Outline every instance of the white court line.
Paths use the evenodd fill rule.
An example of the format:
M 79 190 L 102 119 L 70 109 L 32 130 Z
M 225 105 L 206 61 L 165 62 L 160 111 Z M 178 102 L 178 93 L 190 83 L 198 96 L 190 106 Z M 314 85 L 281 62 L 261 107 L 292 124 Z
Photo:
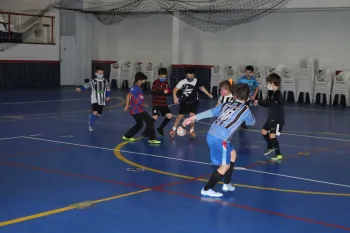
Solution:
M 81 98 L 79 99 L 69 99 L 53 100 L 37 101 L 20 102 L 13 102 L 1 103 L 0 101 L 0 105 L 13 105 L 26 104 L 43 103 L 60 102 L 74 101 L 81 100 L 88 100 L 91 98 Z
M 286 175 L 275 173 L 266 172 L 238 167 L 236 167 L 235 170 L 240 170 L 253 172 L 266 174 L 269 175 L 279 176 L 294 179 L 302 180 L 311 182 L 327 184 L 329 185 L 345 187 L 350 188 L 350 186 L 348 185 L 333 183 L 322 181 L 310 179 L 299 177 Z M 208 163 L 198 161 L 175 158 L 157 155 L 143 153 L 137 152 L 128 151 L 122 150 L 118 150 L 121 152 L 126 153 L 137 154 L 147 156 L 160 158 L 164 159 L 175 160 L 185 162 L 200 164 L 207 165 L 211 165 Z M 80 147 L 85 147 L 99 149 L 111 151 L 114 151 L 114 149 L 102 147 L 99 147 L 87 145 L 82 144 L 65 142 L 53 140 L 43 139 L 39 138 L 35 138 L 24 136 L 21 137 L 24 138 L 44 141 L 63 144 L 79 146 Z
M 295 179 L 308 181 L 313 182 L 327 184 L 337 186 L 345 187 L 350 188 L 350 186 L 348 185 L 346 185 L 334 183 L 322 181 L 309 179 L 305 178 L 298 177 L 286 175 L 275 173 L 266 172 L 257 170 L 248 169 L 244 169 L 242 170 L 253 172 L 265 174 L 279 176 L 289 178 Z
M 24 136 L 17 136 L 15 137 L 1 138 L 0 137 L 0 141 L 4 140 L 8 140 L 21 138 Z

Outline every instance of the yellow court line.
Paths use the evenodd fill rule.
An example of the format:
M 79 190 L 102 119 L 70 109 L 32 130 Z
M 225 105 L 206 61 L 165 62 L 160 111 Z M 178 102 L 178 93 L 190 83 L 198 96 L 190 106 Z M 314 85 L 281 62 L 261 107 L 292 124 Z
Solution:
M 4 116 L 0 117 L 0 119 L 15 118 L 31 116 L 41 116 L 50 115 L 66 113 L 71 113 L 88 112 L 92 110 L 78 110 L 80 111 L 75 111 L 57 112 L 50 113 L 32 114 L 18 115 L 8 116 Z M 122 103 L 120 104 L 107 107 L 105 107 L 105 109 L 109 109 L 114 108 L 121 105 L 125 103 L 125 100 L 120 97 L 113 97 L 110 99 L 117 99 L 122 100 Z
M 191 179 L 203 182 L 209 182 L 207 181 L 209 180 L 200 178 L 201 179 L 196 179 L 196 177 L 188 176 L 159 170 L 141 165 L 131 161 L 124 157 L 120 151 L 122 147 L 131 142 L 127 141 L 119 144 L 115 147 L 114 152 L 115 156 L 120 160 L 130 165 L 135 167 L 142 168 L 149 171 L 160 174 L 185 179 Z M 282 192 L 293 193 L 305 194 L 314 195 L 338 196 L 345 196 L 349 198 L 350 194 L 343 193 L 339 193 L 317 192 L 307 191 L 297 190 L 283 189 L 266 187 L 260 186 L 256 186 L 241 184 L 232 184 L 235 186 L 253 189 L 272 191 Z M 218 183 L 223 184 L 223 181 Z
M 75 209 L 79 208 L 75 205 L 71 205 L 69 206 L 68 206 L 52 210 L 39 213 L 27 216 L 14 219 L 2 222 L 0 222 L 0 227 L 18 223 L 43 217 L 56 214 Z M 143 189 L 141 190 L 127 193 L 110 197 L 109 198 L 99 199 L 94 201 L 88 202 L 91 204 L 96 204 L 116 199 L 121 199 L 119 198 L 127 197 L 142 193 L 153 190 L 151 189 Z

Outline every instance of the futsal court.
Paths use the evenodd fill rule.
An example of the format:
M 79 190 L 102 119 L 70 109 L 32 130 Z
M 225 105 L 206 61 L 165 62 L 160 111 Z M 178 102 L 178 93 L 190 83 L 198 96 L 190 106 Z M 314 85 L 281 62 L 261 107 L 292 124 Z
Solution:
M 48 233 L 77 232 L 92 233 L 157 232 L 172 233 L 199 232 L 203 233 L 216 232 L 268 233 L 273 232 L 293 233 L 298 232 L 336 233 L 350 231 L 349 213 L 350 205 L 350 194 L 349 171 L 350 155 L 349 108 L 322 105 L 286 104 L 287 123 L 280 139 L 284 160 L 279 163 L 267 163 L 262 155 L 266 148 L 260 132 L 267 110 L 259 106 L 252 109 L 257 121 L 255 126 L 237 133 L 232 140 L 238 152 L 237 168 L 234 173 L 233 182 L 236 188 L 234 192 L 225 193 L 223 198 L 202 198 L 199 192 L 212 172 L 209 163 L 209 150 L 206 144 L 205 135 L 213 118 L 196 124 L 197 138 L 177 137 L 173 140 L 168 137 L 161 138 L 162 145 L 150 146 L 144 138 L 131 143 L 122 141 L 122 135 L 135 123 L 128 114 L 123 112 L 125 91 L 114 90 L 112 99 L 102 117 L 96 123 L 94 133 L 88 132 L 87 121 L 90 110 L 89 93 L 77 93 L 72 89 L 48 89 L 44 90 L 25 90 L 5 91 L 1 93 L 0 146 L 1 205 L 0 233 Z M 213 107 L 216 102 L 202 97 L 200 111 Z M 179 106 L 172 105 L 172 110 L 175 115 Z M 150 96 L 146 94 L 146 102 L 150 104 Z M 215 188 L 221 191 L 221 183 Z M 173 121 L 168 126 L 168 132 L 172 125 Z

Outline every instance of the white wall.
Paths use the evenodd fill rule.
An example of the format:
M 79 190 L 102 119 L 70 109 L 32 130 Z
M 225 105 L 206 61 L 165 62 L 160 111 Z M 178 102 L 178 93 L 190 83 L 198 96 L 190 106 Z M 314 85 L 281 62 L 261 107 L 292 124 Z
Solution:
M 281 62 L 292 68 L 296 66 L 300 60 L 306 56 L 319 56 L 321 68 L 330 67 L 341 70 L 350 68 L 349 60 L 350 48 L 350 15 L 348 11 L 313 11 L 309 12 L 284 12 L 274 13 L 257 21 L 232 27 L 222 32 L 216 33 L 206 33 L 181 22 L 180 46 L 182 58 L 178 59 L 185 64 L 224 64 L 231 63 L 237 65 L 251 64 L 275 66 Z M 94 26 L 93 60 L 134 60 L 172 63 L 172 18 L 168 16 L 151 16 L 146 18 L 130 19 L 112 26 L 104 26 L 95 19 Z
M 0 60 L 59 60 L 59 15 L 58 11 L 54 11 L 46 15 L 51 15 L 55 16 L 54 37 L 55 35 L 55 45 L 39 44 L 19 44 L 12 47 L 7 50 L 0 52 Z
M 291 1 L 287 3 L 285 7 L 288 8 L 320 8 L 339 7 L 350 7 L 350 0 L 291 0 Z
M 350 68 L 349 60 L 350 48 L 350 16 L 349 12 L 343 11 L 327 11 L 323 12 L 299 12 L 277 13 L 272 14 L 254 22 L 233 27 L 222 32 L 213 34 L 194 29 L 189 26 L 185 26 L 184 33 L 181 43 L 183 45 L 184 63 L 207 64 L 217 64 L 231 62 L 234 64 L 259 64 L 275 66 L 280 62 L 286 63 L 289 67 L 296 65 L 304 56 L 315 56 L 319 57 L 321 67 L 333 67 L 337 69 L 346 69 Z M 198 50 L 194 49 L 196 46 Z
M 165 16 L 152 16 L 141 18 L 128 19 L 117 24 L 113 25 L 102 25 L 98 20 L 94 19 L 93 30 L 93 60 L 125 60 L 163 62 L 169 64 L 172 62 L 172 16 L 167 15 Z

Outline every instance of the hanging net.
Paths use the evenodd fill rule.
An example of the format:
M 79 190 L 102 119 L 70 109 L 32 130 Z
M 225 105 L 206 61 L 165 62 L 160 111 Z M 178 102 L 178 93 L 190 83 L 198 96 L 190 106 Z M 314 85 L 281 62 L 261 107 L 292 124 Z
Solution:
M 43 17 L 46 14 L 56 5 L 60 5 L 60 0 L 10 0 L 2 0 L 0 3 L 0 51 L 4 51 L 12 47 L 22 43 L 39 43 L 37 42 L 43 35 L 43 30 L 50 22 L 47 18 Z
M 80 11 L 95 14 L 98 20 L 105 24 L 115 24 L 128 18 L 137 17 L 143 17 L 158 14 L 171 14 L 188 24 L 200 29 L 204 31 L 215 32 L 221 31 L 230 27 L 255 20 L 272 12 L 284 6 L 289 0 L 75 0 L 75 5 L 83 6 L 82 8 L 56 5 L 57 8 Z M 76 4 L 78 1 L 82 4 Z
M 94 14 L 101 23 L 109 25 L 118 23 L 128 18 L 139 17 L 144 17 L 152 15 L 166 14 L 170 14 L 178 18 L 184 22 L 203 31 L 216 32 L 224 30 L 232 26 L 252 21 L 264 16 L 284 6 L 290 0 L 184 0 L 0 0 L 0 51 L 3 51 L 21 43 L 32 43 L 30 39 L 40 37 L 48 24 L 43 16 L 51 10 L 55 8 Z M 6 12 L 13 12 L 26 13 L 27 15 L 6 14 Z

